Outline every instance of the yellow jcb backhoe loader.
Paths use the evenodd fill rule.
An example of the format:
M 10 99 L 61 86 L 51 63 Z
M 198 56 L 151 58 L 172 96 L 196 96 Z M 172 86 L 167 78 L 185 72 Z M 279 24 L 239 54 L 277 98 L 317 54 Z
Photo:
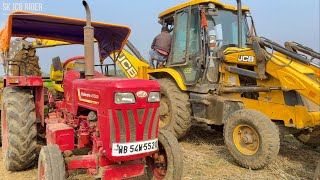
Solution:
M 250 14 L 249 8 L 241 6 L 241 1 L 237 0 L 237 7 L 224 4 L 217 0 L 192 0 L 169 9 L 159 14 L 159 23 L 172 30 L 173 41 L 170 54 L 164 68 L 149 69 L 149 64 L 145 62 L 131 43 L 127 44 L 132 54 L 127 51 L 114 55 L 113 59 L 120 64 L 127 77 L 157 79 L 161 86 L 162 95 L 161 102 L 161 120 L 160 127 L 170 130 L 179 138 L 183 137 L 191 126 L 191 122 L 204 123 L 214 127 L 224 125 L 224 135 L 225 143 L 231 154 L 239 164 L 246 168 L 259 169 L 270 163 L 277 156 L 280 146 L 280 132 L 294 134 L 296 138 L 308 145 L 315 146 L 320 146 L 320 86 L 316 76 L 320 68 L 311 65 L 309 59 L 292 52 L 270 40 L 257 36 L 253 20 Z

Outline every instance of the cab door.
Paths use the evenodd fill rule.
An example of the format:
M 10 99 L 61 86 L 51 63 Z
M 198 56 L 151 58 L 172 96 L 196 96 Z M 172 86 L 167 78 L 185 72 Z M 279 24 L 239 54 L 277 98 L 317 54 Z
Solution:
M 200 35 L 200 14 L 199 10 L 197 6 L 193 6 L 180 10 L 175 13 L 173 39 L 171 51 L 168 59 L 167 66 L 176 69 L 180 73 L 183 78 L 185 85 L 193 85 L 197 83 L 199 77 L 200 71 L 200 67 L 199 63 L 201 60 Z

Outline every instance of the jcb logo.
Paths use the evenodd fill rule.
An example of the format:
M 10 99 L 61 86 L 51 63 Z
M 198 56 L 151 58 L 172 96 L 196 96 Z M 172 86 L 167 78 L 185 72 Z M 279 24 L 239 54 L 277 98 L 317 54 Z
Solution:
M 255 57 L 253 56 L 239 56 L 238 61 L 245 62 L 254 62 Z
M 135 69 L 131 63 L 126 57 L 123 53 L 121 53 L 118 59 L 118 60 L 120 63 L 120 64 L 122 67 L 131 78 L 135 78 L 138 74 L 137 70 Z

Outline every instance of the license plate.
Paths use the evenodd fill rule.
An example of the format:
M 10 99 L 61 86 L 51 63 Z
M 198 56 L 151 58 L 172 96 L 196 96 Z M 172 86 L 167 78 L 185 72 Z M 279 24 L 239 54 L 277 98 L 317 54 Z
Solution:
M 152 140 L 139 142 L 123 143 L 113 143 L 112 148 L 112 156 L 116 156 L 114 157 L 121 156 L 127 156 L 145 153 L 152 152 L 158 150 L 158 139 L 156 139 Z

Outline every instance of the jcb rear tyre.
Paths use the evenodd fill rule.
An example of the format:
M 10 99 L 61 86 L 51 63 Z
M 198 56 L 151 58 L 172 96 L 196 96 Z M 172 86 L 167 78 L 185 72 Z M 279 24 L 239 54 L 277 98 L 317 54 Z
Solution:
M 35 106 L 34 99 L 32 93 L 30 89 L 26 89 L 19 87 L 6 87 L 4 90 L 4 96 L 1 122 L 2 120 L 2 132 L 3 152 L 3 156 L 5 164 L 6 169 L 10 171 L 21 171 L 33 166 L 35 162 L 36 158 L 36 134 L 37 136 L 36 123 Z
M 224 126 L 224 138 L 225 144 L 228 149 L 230 153 L 238 164 L 246 168 L 256 169 L 260 169 L 271 163 L 277 156 L 279 152 L 280 146 L 280 142 L 279 131 L 276 125 L 266 116 L 262 113 L 258 111 L 254 110 L 240 110 L 231 114 L 231 115 L 227 120 Z
M 179 139 L 185 136 L 191 126 L 191 113 L 190 104 L 188 100 L 190 96 L 185 92 L 181 91 L 177 86 L 176 83 L 169 79 L 164 78 L 162 79 L 158 79 L 159 84 L 160 82 L 161 94 L 160 119 L 160 125 L 159 127 L 163 129 L 168 130 L 173 133 L 175 137 Z
M 316 148 L 320 146 L 320 128 L 319 128 L 317 129 L 316 129 L 312 132 L 311 133 L 307 130 L 302 131 L 296 134 L 294 134 L 294 136 L 297 140 L 306 145 L 311 147 Z
M 48 180 L 65 180 L 66 178 L 66 173 L 64 159 L 60 150 L 58 146 L 56 145 L 51 145 L 47 146 L 43 146 L 41 150 L 39 155 L 38 168 L 38 178 L 39 180 L 43 179 Z
M 178 180 L 182 178 L 183 168 L 183 153 L 179 144 L 175 136 L 169 131 L 161 129 L 160 131 L 159 129 L 159 152 L 157 152 L 157 158 L 158 156 L 161 160 L 160 156 L 165 157 L 165 159 L 163 159 L 164 164 L 159 165 L 159 164 L 155 165 L 157 160 L 154 159 L 155 155 L 153 155 L 153 158 L 149 157 L 148 156 L 146 160 L 147 162 L 147 167 L 146 171 L 148 178 L 148 179 L 157 180 Z M 165 171 L 163 171 L 164 169 L 160 167 L 165 167 Z

